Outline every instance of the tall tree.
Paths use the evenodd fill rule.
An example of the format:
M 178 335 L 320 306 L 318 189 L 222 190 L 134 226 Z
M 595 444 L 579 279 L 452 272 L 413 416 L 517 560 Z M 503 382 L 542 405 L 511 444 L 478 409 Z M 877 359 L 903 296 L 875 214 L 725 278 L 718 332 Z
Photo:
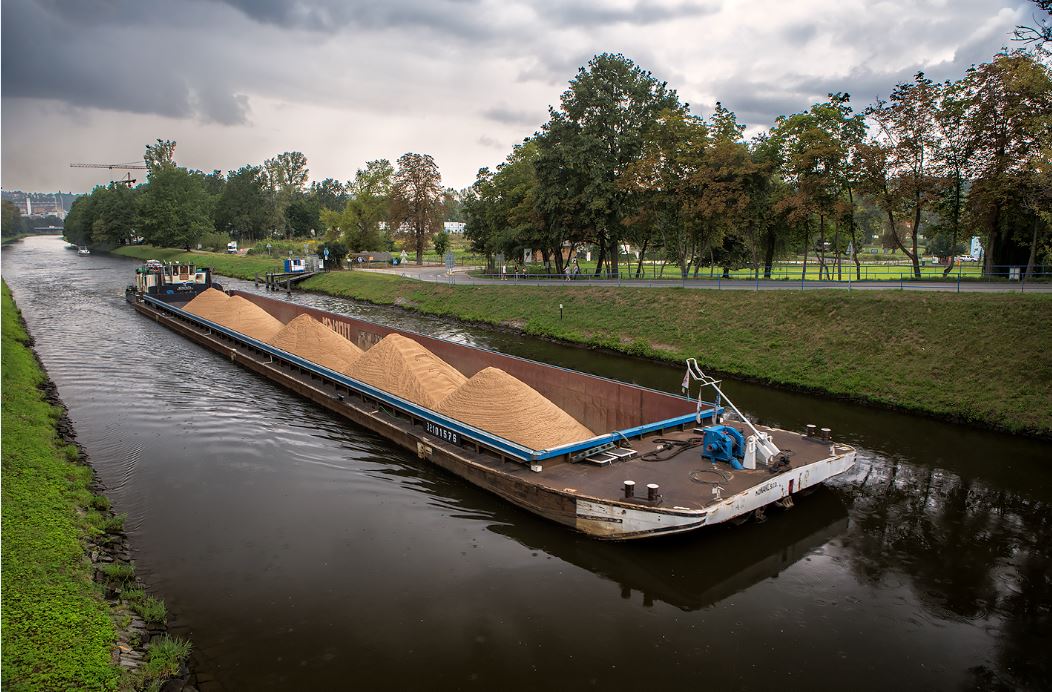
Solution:
M 316 202 L 320 209 L 327 209 L 333 211 L 337 211 L 342 209 L 347 199 L 347 187 L 341 182 L 331 178 L 327 178 L 319 182 L 316 181 L 311 184 L 309 194 Z
M 820 275 L 831 275 L 825 260 L 827 245 L 831 245 L 839 257 L 841 246 L 839 237 L 841 226 L 847 221 L 848 230 L 853 233 L 855 229 L 853 218 L 855 178 L 851 166 L 853 152 L 865 131 L 862 115 L 853 113 L 848 93 L 830 94 L 827 101 L 813 105 L 807 112 L 779 118 L 771 134 L 773 145 L 779 147 L 784 174 L 792 187 L 791 193 L 779 200 L 779 208 L 791 224 L 799 230 L 803 239 L 804 257 L 803 274 L 806 278 L 808 252 L 813 245 L 812 224 L 816 217 L 818 222 L 818 240 L 814 245 L 818 254 Z M 832 244 L 827 241 L 828 230 L 832 226 L 834 231 Z
M 91 224 L 91 239 L 95 245 L 110 246 L 127 244 L 138 232 L 139 221 L 138 206 L 140 191 L 116 182 L 106 187 L 97 187 L 91 194 L 97 198 L 94 208 L 94 217 Z
M 0 225 L 0 234 L 4 237 L 9 237 L 17 235 L 23 232 L 22 227 L 23 227 L 21 214 L 21 210 L 13 203 L 7 200 L 2 200 L 2 225 Z
M 1015 40 L 1025 43 L 1032 43 L 1042 47 L 1045 43 L 1052 43 L 1052 0 L 1032 0 L 1033 5 L 1037 8 L 1037 12 L 1033 18 L 1033 26 L 1027 25 L 1018 25 L 1013 33 Z
M 654 238 L 665 250 L 668 259 L 678 265 L 682 277 L 686 277 L 697 253 L 697 243 L 702 217 L 697 207 L 703 194 L 696 186 L 701 172 L 706 164 L 706 154 L 710 146 L 709 129 L 703 120 L 689 115 L 683 107 L 663 111 L 649 131 L 640 158 L 628 165 L 620 184 L 631 187 L 639 202 L 632 220 L 638 234 Z
M 1022 253 L 1015 248 L 1025 247 L 1030 224 L 1024 220 L 1023 229 L 1009 218 L 1014 207 L 1026 201 L 1019 194 L 1020 188 L 1032 188 L 1042 147 L 1052 140 L 1052 77 L 1048 68 L 1025 51 L 1001 52 L 992 61 L 970 69 L 963 80 L 968 102 L 965 128 L 971 145 L 974 183 L 968 198 L 968 211 L 984 231 L 985 271 L 993 274 L 996 266 L 1018 262 Z M 1017 232 L 1022 232 L 1024 240 L 1015 237 Z
M 913 82 L 898 84 L 887 102 L 880 100 L 866 111 L 876 126 L 875 136 L 859 151 L 863 158 L 859 166 L 865 185 L 885 214 L 892 240 L 911 261 L 915 278 L 921 276 L 918 246 L 925 214 L 937 200 L 940 186 L 937 169 L 939 145 L 936 117 L 938 110 L 939 87 L 921 73 L 917 73 Z
M 205 232 L 213 232 L 211 204 L 212 200 L 205 187 L 204 176 L 179 167 L 161 169 L 152 173 L 149 185 L 143 193 L 140 210 L 143 236 L 149 244 L 191 249 Z
M 405 153 L 398 159 L 391 192 L 391 219 L 395 227 L 409 237 L 415 250 L 417 265 L 423 264 L 423 252 L 432 235 L 441 228 L 443 208 L 443 191 L 439 169 L 433 158 L 428 154 Z
M 269 196 L 267 179 L 261 168 L 257 166 L 247 165 L 235 171 L 230 171 L 221 195 L 216 204 L 215 221 L 216 229 L 240 240 L 258 240 L 266 236 L 273 218 L 271 206 L 274 200 Z
M 559 110 L 550 109 L 550 119 L 544 126 L 537 166 L 540 203 L 547 214 L 563 216 L 566 222 L 586 231 L 600 247 L 596 273 L 601 273 L 604 258 L 609 256 L 611 269 L 616 272 L 620 245 L 627 231 L 624 222 L 637 202 L 633 195 L 634 187 L 619 184 L 628 166 L 642 155 L 645 133 L 655 122 L 661 111 L 680 107 L 676 92 L 624 56 L 605 53 L 596 56 L 577 74 L 561 97 Z
M 934 168 L 940 182 L 934 206 L 937 216 L 934 235 L 941 237 L 941 244 L 945 249 L 947 258 L 955 256 L 962 241 L 964 208 L 974 143 L 968 135 L 967 125 L 968 101 L 962 82 L 948 81 L 939 86 L 938 105 L 935 114 L 935 124 L 937 135 Z M 946 263 L 944 275 L 948 274 L 955 268 L 952 260 Z
M 364 168 L 358 169 L 354 179 L 347 184 L 346 190 L 349 197 L 340 211 L 322 210 L 321 219 L 334 239 L 338 237 L 354 252 L 384 249 L 386 245 L 382 237 L 382 230 L 388 218 L 390 195 L 394 170 L 387 158 L 367 162 Z
M 294 230 L 288 214 L 289 208 L 295 198 L 302 195 L 309 176 L 306 157 L 299 151 L 283 152 L 272 159 L 267 159 L 263 165 L 271 195 L 273 199 L 272 210 L 273 215 L 272 222 L 275 227 L 280 228 L 289 238 Z
M 144 160 L 148 168 L 148 175 L 152 176 L 156 172 L 173 168 L 176 166 L 174 159 L 174 153 L 176 146 L 176 142 L 172 140 L 165 140 L 157 139 L 155 144 L 150 145 L 146 145 Z

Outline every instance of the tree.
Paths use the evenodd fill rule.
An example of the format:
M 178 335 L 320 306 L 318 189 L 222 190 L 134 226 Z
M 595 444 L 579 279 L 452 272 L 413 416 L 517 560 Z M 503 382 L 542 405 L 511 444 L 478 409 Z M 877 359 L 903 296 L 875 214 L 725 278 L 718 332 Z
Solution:
M 968 101 L 962 82 L 947 81 L 940 86 L 935 116 L 938 144 L 935 154 L 934 168 L 941 182 L 933 208 L 939 215 L 931 238 L 937 242 L 929 245 L 929 252 L 939 257 L 954 257 L 962 252 L 962 224 L 968 177 L 973 150 L 973 143 L 968 135 L 966 124 Z M 951 272 L 955 264 L 951 261 L 946 264 L 944 276 Z
M 347 200 L 347 187 L 341 182 L 331 178 L 327 178 L 319 182 L 313 182 L 310 187 L 309 194 L 310 198 L 314 200 L 319 209 L 325 209 L 333 211 L 337 211 L 343 208 Z
M 247 165 L 235 171 L 229 171 L 223 191 L 216 203 L 215 224 L 218 230 L 240 240 L 257 240 L 266 236 L 273 214 L 272 208 L 273 200 L 268 194 L 267 179 L 262 169 L 257 166 Z
M 1040 13 L 1034 16 L 1034 26 L 1018 25 L 1014 31 L 1014 40 L 1020 41 L 1024 43 L 1032 43 L 1040 46 L 1046 43 L 1052 42 L 1052 21 L 1048 15 L 1052 15 L 1052 0 L 1031 0 Z
M 804 253 L 803 276 L 807 271 L 807 254 L 812 248 L 812 221 L 818 217 L 818 239 L 814 246 L 818 254 L 820 275 L 831 276 L 824 254 L 830 244 L 839 259 L 842 248 L 839 235 L 844 224 L 854 239 L 857 229 L 854 218 L 856 178 L 859 170 L 851 165 L 865 129 L 863 117 L 852 111 L 849 94 L 833 93 L 827 101 L 812 106 L 807 112 L 779 118 L 771 133 L 772 145 L 779 147 L 783 172 L 792 189 L 778 201 L 778 210 L 785 215 L 786 221 L 802 235 Z M 827 242 L 827 229 L 831 223 L 834 231 L 832 244 Z M 856 269 L 858 242 L 854 242 Z
M 337 269 L 341 268 L 343 260 L 348 255 L 348 249 L 346 245 L 338 240 L 334 240 L 319 244 L 317 248 L 317 253 L 318 257 L 324 260 L 327 268 L 332 268 Z M 326 250 L 328 250 L 328 255 L 326 256 Z
M 440 256 L 444 255 L 449 246 L 450 236 L 446 231 L 441 231 L 435 235 L 433 241 L 435 252 Z
M 619 184 L 628 166 L 641 157 L 647 130 L 653 126 L 662 111 L 680 107 L 676 93 L 624 56 L 605 53 L 596 56 L 577 74 L 561 97 L 559 110 L 550 109 L 550 118 L 543 128 L 537 165 L 539 205 L 551 222 L 586 234 L 599 245 L 596 273 L 601 273 L 604 260 L 609 254 L 611 270 L 617 271 L 620 244 L 627 231 L 623 221 L 632 214 L 638 201 L 633 195 L 637 188 Z
M 422 265 L 424 248 L 428 239 L 440 228 L 443 209 L 441 178 L 437 165 L 431 156 L 407 152 L 397 160 L 398 169 L 394 175 L 391 193 L 391 220 L 393 225 L 409 237 L 415 249 L 417 265 Z
M 294 199 L 302 194 L 309 175 L 306 158 L 301 152 L 294 151 L 282 153 L 271 159 L 267 159 L 263 165 L 273 203 L 271 208 L 273 226 L 279 229 L 289 238 L 293 230 L 287 212 Z
M 80 246 L 90 245 L 93 225 L 96 213 L 95 208 L 99 198 L 94 191 L 90 194 L 82 195 L 74 201 L 64 221 L 64 237 L 69 243 Z
M 170 169 L 176 166 L 174 159 L 174 153 L 176 146 L 176 142 L 172 140 L 165 140 L 157 139 L 156 144 L 150 145 L 146 145 L 144 160 L 148 168 L 148 175 L 151 176 L 160 171 Z
M 23 222 L 20 209 L 13 203 L 4 199 L 2 202 L 2 226 L 0 226 L 0 234 L 4 237 L 10 237 L 18 235 L 23 232 Z
M 149 185 L 142 195 L 141 220 L 143 236 L 148 243 L 161 246 L 191 249 L 203 234 L 214 231 L 211 220 L 211 199 L 206 190 L 202 175 L 179 167 L 158 169 L 152 174 Z
M 939 143 L 936 119 L 938 110 L 939 88 L 922 73 L 917 73 L 915 81 L 897 85 L 887 102 L 879 100 L 865 112 L 876 123 L 877 135 L 860 150 L 861 158 L 859 169 L 865 185 L 885 214 L 892 240 L 911 261 L 915 278 L 921 277 L 918 244 L 925 213 L 937 200 L 941 184 L 937 174 Z
M 117 182 L 105 187 L 98 187 L 91 193 L 96 199 L 93 209 L 94 217 L 91 223 L 91 239 L 94 245 L 111 246 L 127 244 L 137 235 L 139 223 L 138 204 L 140 193 L 138 189 L 133 189 Z
M 321 210 L 321 220 L 333 237 L 340 237 L 352 251 L 378 250 L 386 246 L 381 236 L 383 226 L 388 219 L 391 187 L 394 170 L 390 162 L 384 159 L 367 162 L 365 167 L 357 170 L 354 180 L 348 183 L 346 191 L 349 196 L 341 211 Z
M 702 182 L 699 175 L 706 163 L 707 150 L 710 146 L 709 129 L 702 119 L 688 115 L 683 108 L 664 110 L 649 131 L 640 158 L 627 166 L 620 185 L 631 187 L 640 203 L 632 220 L 640 236 L 652 234 L 665 249 L 668 258 L 679 266 L 681 276 L 685 278 L 697 255 L 697 245 L 703 220 L 698 205 L 703 194 L 696 186 Z
M 965 128 L 972 153 L 973 185 L 968 196 L 967 211 L 984 232 L 985 272 L 994 273 L 996 266 L 1011 263 L 1022 264 L 1028 241 L 1037 236 L 1031 232 L 1034 216 L 1023 190 L 1036 190 L 1039 186 L 1035 181 L 1042 156 L 1042 150 L 1052 138 L 1052 76 L 1047 67 L 1023 51 L 1001 52 L 990 62 L 969 69 L 963 81 L 964 96 L 967 100 Z

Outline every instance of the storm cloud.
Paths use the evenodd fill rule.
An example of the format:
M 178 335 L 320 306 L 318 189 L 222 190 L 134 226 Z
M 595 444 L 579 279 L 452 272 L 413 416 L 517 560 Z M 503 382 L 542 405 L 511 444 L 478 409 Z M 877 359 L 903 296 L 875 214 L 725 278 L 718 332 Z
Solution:
M 141 155 L 145 144 L 159 137 L 178 140 L 177 161 L 194 168 L 228 170 L 293 149 L 306 153 L 313 177 L 347 179 L 367 160 L 415 151 L 433 153 L 448 185 L 469 185 L 479 167 L 498 164 L 511 145 L 536 131 L 579 68 L 598 52 L 621 52 L 664 81 L 703 115 L 719 100 L 755 131 L 770 125 L 778 115 L 801 111 L 830 92 L 850 92 L 858 110 L 921 69 L 934 79 L 956 78 L 1009 43 L 1012 27 L 1029 19 L 1032 6 L 1024 0 L 890 0 L 877 4 L 854 0 L 725 4 L 713 1 L 627 0 L 604 3 L 550 0 L 294 0 L 83 0 L 5 0 L 2 5 L 2 167 L 4 188 L 85 190 L 102 181 L 92 169 L 68 169 L 69 161 L 125 161 Z

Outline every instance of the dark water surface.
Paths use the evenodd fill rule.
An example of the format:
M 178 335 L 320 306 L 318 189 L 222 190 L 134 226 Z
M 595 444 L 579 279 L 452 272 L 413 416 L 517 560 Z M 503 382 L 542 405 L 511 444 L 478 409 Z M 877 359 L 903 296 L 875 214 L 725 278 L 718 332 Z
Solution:
M 726 385 L 738 404 L 766 423 L 796 429 L 815 422 L 860 449 L 856 469 L 766 522 L 637 544 L 607 544 L 585 539 L 492 497 L 135 314 L 121 295 L 136 263 L 111 256 L 79 257 L 55 237 L 36 237 L 3 250 L 2 270 L 37 341 L 37 348 L 118 511 L 125 512 L 139 573 L 168 604 L 175 633 L 193 638 L 197 669 L 206 690 L 325 689 L 630 689 L 704 685 L 735 689 L 948 689 L 983 687 L 1049 688 L 1052 644 L 1052 445 L 738 383 Z M 631 382 L 675 390 L 682 369 L 317 296 L 297 295 L 292 300 Z

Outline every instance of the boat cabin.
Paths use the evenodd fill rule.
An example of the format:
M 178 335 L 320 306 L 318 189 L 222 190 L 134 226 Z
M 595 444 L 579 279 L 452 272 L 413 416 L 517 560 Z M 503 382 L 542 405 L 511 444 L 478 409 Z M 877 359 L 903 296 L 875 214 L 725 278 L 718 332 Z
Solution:
M 149 260 L 136 270 L 136 283 L 135 288 L 138 293 L 169 299 L 188 300 L 198 293 L 202 292 L 213 285 L 211 279 L 211 270 L 207 268 L 198 268 L 194 264 L 180 263 L 165 263 L 155 260 Z

